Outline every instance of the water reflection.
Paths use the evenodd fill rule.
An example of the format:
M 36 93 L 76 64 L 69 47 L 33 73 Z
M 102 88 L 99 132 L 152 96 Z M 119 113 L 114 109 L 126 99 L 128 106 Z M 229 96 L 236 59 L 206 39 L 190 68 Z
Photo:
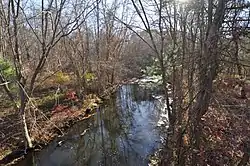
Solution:
M 137 85 L 125 85 L 120 88 L 115 96 L 104 104 L 104 106 L 97 110 L 97 115 L 88 120 L 78 123 L 72 127 L 67 135 L 62 139 L 64 140 L 61 146 L 58 146 L 58 140 L 56 140 L 40 152 L 31 154 L 28 155 L 25 160 L 17 164 L 20 166 L 36 165 L 43 166 L 67 166 L 71 165 L 80 166 L 133 166 L 137 165 L 140 166 L 147 165 L 148 161 L 148 156 L 161 146 L 160 139 L 160 131 L 156 126 L 161 112 L 158 107 L 158 105 L 153 99 L 150 91 L 143 89 Z M 80 134 L 88 129 L 87 131 L 82 137 Z

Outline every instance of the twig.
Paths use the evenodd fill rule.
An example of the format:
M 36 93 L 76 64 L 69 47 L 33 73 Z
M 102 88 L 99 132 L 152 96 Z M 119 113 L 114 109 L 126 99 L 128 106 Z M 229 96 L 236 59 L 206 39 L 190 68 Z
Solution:
M 7 82 L 1 83 L 0 86 L 3 86 L 9 84 L 10 82 L 9 81 Z

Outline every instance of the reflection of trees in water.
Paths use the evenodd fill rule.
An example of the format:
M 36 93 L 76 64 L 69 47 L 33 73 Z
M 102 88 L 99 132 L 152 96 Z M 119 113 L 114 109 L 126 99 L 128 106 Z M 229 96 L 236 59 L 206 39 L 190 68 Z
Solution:
M 145 87 L 141 87 L 137 85 L 130 85 L 129 89 L 130 89 L 132 93 L 131 92 L 132 96 L 131 97 L 133 101 L 137 102 L 146 101 L 153 101 L 152 94 L 152 90 L 148 89 Z
M 140 93 L 139 92 L 143 91 L 141 88 L 135 85 L 130 85 L 126 86 L 123 86 L 118 98 L 118 104 L 120 101 L 120 111 L 117 112 L 121 114 L 120 115 L 121 119 L 119 121 L 122 123 L 123 127 L 122 127 L 124 132 L 123 136 L 125 141 L 127 141 L 123 144 L 126 144 L 131 151 L 131 154 L 136 155 L 136 158 L 140 160 L 139 158 L 144 159 L 145 159 L 145 156 L 141 156 L 137 152 L 138 149 L 132 145 L 139 144 L 143 141 L 144 138 L 139 139 L 136 129 L 143 129 L 139 127 L 138 126 L 137 121 L 138 119 L 139 121 L 138 116 L 145 120 L 145 118 L 149 120 L 153 117 L 157 117 L 153 115 L 151 115 L 151 113 L 155 112 L 151 110 L 155 110 L 155 106 L 148 96 L 150 94 L 146 93 L 146 96 L 142 96 L 145 94 L 143 93 L 138 94 Z M 145 124 L 149 123 L 148 121 L 144 121 Z M 141 123 L 140 121 L 139 124 Z
M 83 143 L 85 145 L 79 145 L 78 153 L 80 157 L 77 158 L 78 162 L 82 158 L 84 153 L 85 162 L 81 161 L 81 164 L 85 163 L 88 165 L 95 165 L 90 163 L 95 159 L 102 161 L 98 164 L 107 165 L 124 165 L 122 164 L 128 165 L 131 161 L 128 159 L 135 158 L 140 161 L 143 159 L 134 147 L 134 144 L 137 143 L 136 139 L 130 136 L 131 128 L 137 127 L 133 125 L 135 121 L 134 116 L 135 111 L 138 111 L 140 107 L 133 101 L 133 94 L 130 87 L 126 87 L 121 90 L 119 97 L 116 99 L 109 100 L 106 107 L 102 108 L 103 110 L 99 112 L 95 119 L 94 128 L 99 131 L 91 131 L 95 137 L 93 139 L 89 139 L 89 143 L 88 144 L 97 146 L 87 147 L 83 153 L 82 148 L 87 146 Z
M 86 165 L 90 166 L 105 165 L 109 166 L 116 165 L 122 166 L 133 165 L 141 165 L 146 159 L 145 153 L 141 151 L 144 150 L 141 146 L 144 140 L 145 134 L 140 130 L 144 129 L 139 125 L 143 125 L 145 119 L 151 121 L 149 115 L 150 117 L 153 112 L 155 106 L 153 102 L 140 99 L 144 93 L 139 94 L 141 89 L 134 86 L 123 86 L 120 90 L 116 97 L 108 101 L 105 106 L 98 111 L 97 115 L 86 121 L 76 124 L 71 130 L 69 134 L 70 139 L 68 139 L 62 147 L 55 149 L 63 153 L 70 152 L 68 162 L 73 163 L 70 165 Z M 84 130 L 89 127 L 89 129 L 84 136 L 79 136 L 80 131 Z M 145 125 L 148 125 L 149 121 L 145 121 Z M 148 145 L 144 145 L 149 147 Z
M 105 149 L 109 152 L 105 154 L 114 154 L 114 156 L 108 157 L 109 161 L 108 160 L 109 165 L 111 163 L 115 165 L 117 165 L 114 163 L 121 164 L 126 164 L 128 163 L 129 155 L 131 155 L 131 153 L 136 154 L 129 149 L 133 149 L 132 145 L 129 142 L 127 134 L 129 134 L 128 131 L 129 126 L 125 125 L 123 122 L 124 114 L 122 114 L 124 110 L 122 110 L 116 105 L 120 105 L 116 99 L 110 100 L 109 107 L 106 107 L 106 110 L 104 110 L 105 117 L 104 120 L 104 126 L 108 133 L 107 135 L 106 142 L 108 145 Z M 131 121 L 132 114 L 131 113 L 128 109 L 124 109 L 128 111 L 125 114 L 127 118 L 127 122 Z M 125 100 L 129 101 L 132 100 L 128 98 L 131 96 L 126 96 Z M 129 105 L 127 105 L 127 108 L 129 108 Z
M 94 123 L 92 128 L 91 126 L 91 131 L 87 132 L 85 138 L 78 142 L 78 147 L 76 151 L 75 156 L 77 163 L 74 164 L 77 165 L 109 165 L 110 159 L 110 157 L 112 162 L 112 155 L 111 157 L 108 155 L 113 154 L 118 154 L 119 148 L 118 149 L 119 144 L 117 143 L 117 139 L 122 132 L 121 133 L 122 126 L 119 122 L 119 117 L 116 110 L 116 105 L 115 100 L 110 100 L 108 104 L 108 107 L 103 108 L 104 110 L 98 112 L 98 113 L 94 118 Z M 100 163 L 97 162 L 100 161 Z

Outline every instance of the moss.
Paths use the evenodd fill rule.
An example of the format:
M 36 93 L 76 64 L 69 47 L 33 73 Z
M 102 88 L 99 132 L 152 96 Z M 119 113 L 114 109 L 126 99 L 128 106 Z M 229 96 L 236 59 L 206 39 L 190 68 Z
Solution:
M 55 105 L 56 101 L 57 100 L 61 101 L 62 100 L 65 98 L 65 95 L 62 93 L 58 94 L 50 94 L 40 99 L 35 100 L 36 104 L 37 102 L 38 107 L 43 108 L 51 108 Z

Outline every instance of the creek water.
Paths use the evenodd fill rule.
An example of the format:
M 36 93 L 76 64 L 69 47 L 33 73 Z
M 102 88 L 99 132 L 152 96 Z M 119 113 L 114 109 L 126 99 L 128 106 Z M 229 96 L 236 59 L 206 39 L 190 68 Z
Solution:
M 102 106 L 96 110 L 97 112 L 94 116 L 84 121 L 79 122 L 70 128 L 68 132 L 64 137 L 56 139 L 41 151 L 28 154 L 22 161 L 17 164 L 19 166 L 97 166 L 146 166 L 149 162 L 149 156 L 162 146 L 161 138 L 162 136 L 162 129 L 159 125 L 164 109 L 161 101 L 154 99 L 152 91 L 135 84 L 128 84 L 120 87 L 115 95 L 109 100 L 104 102 Z

